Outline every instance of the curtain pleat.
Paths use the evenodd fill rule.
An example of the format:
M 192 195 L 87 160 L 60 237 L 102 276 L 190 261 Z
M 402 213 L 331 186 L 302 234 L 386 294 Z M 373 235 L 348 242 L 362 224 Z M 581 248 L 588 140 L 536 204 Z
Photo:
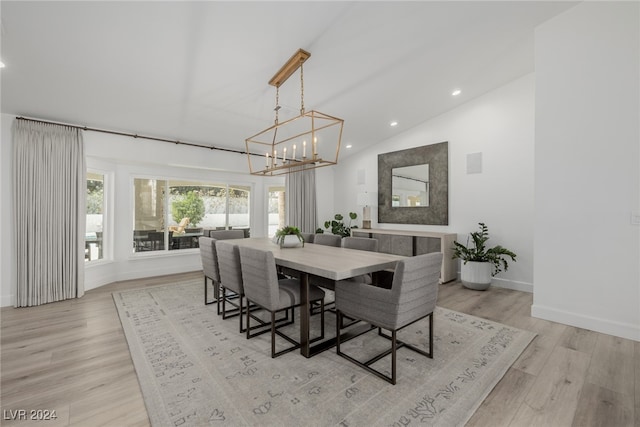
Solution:
M 300 228 L 301 232 L 308 233 L 314 233 L 317 227 L 316 177 L 315 169 L 312 169 L 289 173 L 286 177 L 285 182 L 285 186 L 287 217 L 287 224 L 293 226 Z
M 16 307 L 34 306 L 56 301 L 80 297 L 84 294 L 84 262 L 86 170 L 83 140 L 80 130 L 64 126 L 32 122 L 24 120 L 15 120 L 13 127 L 14 151 L 14 232 L 17 266 L 17 290 Z

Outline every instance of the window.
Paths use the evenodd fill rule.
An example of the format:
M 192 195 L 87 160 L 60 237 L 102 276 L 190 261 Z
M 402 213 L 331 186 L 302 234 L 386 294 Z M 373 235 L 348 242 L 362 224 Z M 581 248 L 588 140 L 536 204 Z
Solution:
M 165 201 L 166 181 L 162 180 L 148 179 L 134 179 L 134 213 L 133 246 L 135 252 L 164 250 L 166 243 L 164 230 L 165 226 Z
M 268 236 L 270 237 L 274 236 L 277 230 L 284 227 L 286 222 L 285 199 L 285 186 L 272 186 L 268 188 Z
M 244 229 L 247 236 L 249 235 L 250 219 L 250 187 L 214 183 L 174 180 L 160 180 L 136 178 L 134 182 L 134 213 L 133 252 L 139 252 L 190 249 L 198 248 L 198 238 L 210 229 Z
M 104 175 L 97 173 L 87 172 L 86 187 L 86 219 L 85 242 L 85 262 L 89 262 L 103 259 L 104 254 L 103 233 L 103 226 L 105 218 L 105 206 Z
M 228 219 L 227 223 L 230 229 L 241 229 L 245 230 L 245 237 L 249 237 L 250 217 L 250 187 L 246 186 L 228 186 Z

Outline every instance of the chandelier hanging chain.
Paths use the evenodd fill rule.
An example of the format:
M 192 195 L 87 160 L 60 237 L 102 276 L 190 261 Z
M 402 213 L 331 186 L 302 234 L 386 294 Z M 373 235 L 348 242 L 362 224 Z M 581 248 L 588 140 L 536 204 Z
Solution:
M 279 102 L 279 86 L 277 86 L 276 89 L 276 104 L 274 109 L 275 111 L 275 125 L 278 125 L 279 121 L 279 111 L 280 107 Z
M 304 104 L 304 85 L 303 66 L 303 62 L 305 62 L 301 60 L 300 67 L 300 71 L 301 91 L 301 102 L 300 115 L 304 115 L 305 111 Z

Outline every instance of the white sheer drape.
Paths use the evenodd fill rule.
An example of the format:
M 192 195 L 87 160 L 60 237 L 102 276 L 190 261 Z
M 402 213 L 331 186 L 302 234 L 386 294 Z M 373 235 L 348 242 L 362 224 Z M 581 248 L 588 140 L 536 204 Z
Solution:
M 316 181 L 315 169 L 290 173 L 286 177 L 285 186 L 287 217 L 287 225 L 296 226 L 304 233 L 314 233 L 317 227 Z
M 59 125 L 46 124 L 16 119 L 13 126 L 14 152 L 14 210 L 15 224 L 14 231 L 17 265 L 17 290 L 16 307 L 33 306 L 71 298 L 81 297 L 84 292 L 84 255 L 86 173 L 83 141 L 79 130 Z

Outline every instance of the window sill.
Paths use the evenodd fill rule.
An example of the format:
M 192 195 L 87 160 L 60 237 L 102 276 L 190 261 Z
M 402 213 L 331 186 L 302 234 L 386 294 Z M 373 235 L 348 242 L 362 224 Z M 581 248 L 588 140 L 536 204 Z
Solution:
M 198 248 L 191 249 L 183 249 L 167 251 L 165 250 L 161 251 L 157 251 L 139 252 L 131 254 L 128 259 L 131 260 L 140 260 L 160 258 L 172 258 L 176 256 L 180 256 L 195 255 L 200 253 Z
M 113 259 L 102 259 L 94 260 L 86 262 L 85 260 L 85 269 L 89 269 L 98 267 L 111 264 L 113 263 Z

